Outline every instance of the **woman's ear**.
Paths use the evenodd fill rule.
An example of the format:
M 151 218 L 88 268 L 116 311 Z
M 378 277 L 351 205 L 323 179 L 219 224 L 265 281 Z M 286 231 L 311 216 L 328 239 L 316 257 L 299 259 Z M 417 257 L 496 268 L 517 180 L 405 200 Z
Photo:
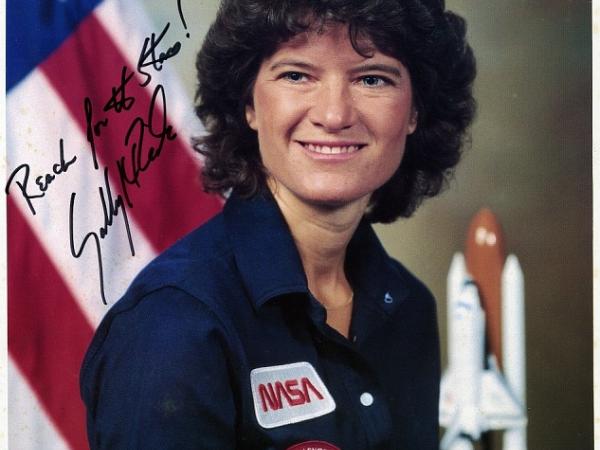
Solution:
M 245 114 L 246 120 L 250 128 L 256 131 L 257 131 L 256 118 L 256 113 L 253 105 L 251 104 L 247 104 L 245 108 Z
M 408 126 L 408 134 L 412 134 L 416 129 L 418 124 L 418 114 L 417 109 L 413 106 L 411 110 L 411 115 L 409 119 Z

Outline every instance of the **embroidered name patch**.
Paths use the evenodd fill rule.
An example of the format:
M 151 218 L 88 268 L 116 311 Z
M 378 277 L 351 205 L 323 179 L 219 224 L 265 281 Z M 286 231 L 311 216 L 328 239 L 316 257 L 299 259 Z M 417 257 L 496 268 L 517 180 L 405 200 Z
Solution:
M 341 450 L 332 444 L 322 441 L 308 441 L 306 442 L 300 443 L 288 448 L 287 450 Z
M 267 429 L 295 423 L 325 415 L 335 410 L 336 406 L 332 397 L 312 365 L 307 362 L 300 362 L 290 364 L 257 368 L 252 370 L 250 374 L 255 413 L 259 425 Z

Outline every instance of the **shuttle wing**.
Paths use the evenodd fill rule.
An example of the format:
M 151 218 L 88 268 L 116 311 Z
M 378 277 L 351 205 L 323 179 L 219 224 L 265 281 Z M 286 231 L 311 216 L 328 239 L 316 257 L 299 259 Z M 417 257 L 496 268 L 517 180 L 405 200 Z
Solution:
M 463 404 L 457 396 L 455 386 L 456 379 L 451 373 L 447 373 L 442 377 L 440 403 L 440 424 L 446 428 L 449 440 L 460 433 L 469 435 L 473 434 L 472 438 L 477 439 L 480 433 L 490 430 L 511 428 L 526 425 L 526 418 L 524 408 L 512 392 L 493 363 L 491 368 L 481 372 L 479 381 L 481 390 L 480 403 L 475 405 Z M 463 418 L 468 419 L 468 423 L 463 423 Z M 473 432 L 476 427 L 477 431 Z
M 485 429 L 505 429 L 525 425 L 526 421 L 524 408 L 508 386 L 506 382 L 496 368 L 492 363 L 492 368 L 483 372 L 481 380 L 482 384 L 481 397 L 481 411 L 485 421 Z

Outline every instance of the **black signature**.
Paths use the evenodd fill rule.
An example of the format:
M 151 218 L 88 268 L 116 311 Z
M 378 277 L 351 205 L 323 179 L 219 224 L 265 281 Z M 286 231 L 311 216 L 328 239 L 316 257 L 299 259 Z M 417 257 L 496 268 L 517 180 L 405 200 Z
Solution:
M 128 186 L 133 185 L 140 187 L 140 175 L 149 168 L 152 163 L 160 156 L 165 142 L 174 140 L 177 136 L 172 126 L 167 123 L 167 109 L 165 92 L 163 86 L 158 84 L 153 93 L 151 103 L 146 121 L 141 117 L 137 117 L 131 124 L 125 138 L 125 145 L 130 147 L 130 160 L 123 156 L 116 162 L 123 193 L 128 206 L 133 208 L 133 203 L 129 194 Z M 149 146 L 147 150 L 144 145 L 144 139 L 148 133 L 150 137 L 159 139 L 157 146 Z M 157 97 L 159 97 L 162 108 L 162 119 L 158 124 L 154 117 L 157 104 Z
M 48 189 L 57 176 L 67 172 L 70 166 L 76 162 L 77 157 L 73 156 L 69 161 L 65 160 L 64 151 L 64 142 L 62 137 L 59 142 L 60 152 L 59 161 L 52 166 L 52 171 L 35 177 L 36 190 L 35 194 L 29 191 L 29 182 L 31 169 L 29 164 L 24 163 L 20 165 L 12 172 L 7 181 L 5 188 L 5 193 L 9 196 L 11 184 L 14 182 L 18 187 L 24 199 L 25 199 L 32 214 L 35 215 L 36 213 L 32 200 L 44 197 Z M 17 175 L 21 175 L 21 179 L 16 179 Z
M 135 74 L 132 72 L 128 74 L 127 67 L 123 65 L 121 72 L 121 83 L 116 87 L 112 87 L 112 95 L 105 105 L 102 111 L 107 112 L 113 110 L 118 113 L 129 110 L 135 102 L 135 98 L 127 95 L 125 88 Z
M 124 139 L 124 145 L 130 149 L 129 157 L 123 156 L 115 161 L 121 186 L 122 193 L 113 198 L 109 182 L 109 166 L 104 166 L 104 188 L 98 188 L 104 212 L 104 224 L 97 230 L 88 231 L 79 244 L 75 243 L 73 220 L 74 216 L 76 193 L 72 193 L 71 198 L 69 217 L 70 242 L 71 254 L 78 259 L 88 245 L 93 245 L 97 254 L 102 301 L 106 304 L 103 264 L 101 246 L 101 240 L 106 238 L 114 223 L 113 219 L 121 212 L 125 224 L 131 255 L 135 257 L 135 249 L 128 220 L 127 209 L 134 206 L 127 186 L 135 185 L 141 188 L 141 176 L 161 154 L 165 143 L 172 140 L 176 139 L 177 135 L 167 120 L 167 100 L 163 86 L 158 84 L 154 90 L 146 117 L 137 116 L 133 119 Z M 124 69 L 122 73 L 121 85 L 113 90 L 113 94 L 110 100 L 105 104 L 105 110 L 122 108 L 129 109 L 133 103 L 127 99 L 136 100 L 131 97 L 127 97 L 125 87 L 131 78 Z M 95 129 L 91 115 L 92 105 L 90 98 L 86 98 L 84 102 L 84 108 L 88 124 L 88 131 L 92 133 L 94 137 L 101 137 L 102 128 Z M 161 108 L 162 120 L 156 120 L 157 108 Z M 155 139 L 154 145 L 146 146 L 145 139 Z
M 150 37 L 146 37 L 137 64 L 137 70 L 139 74 L 144 76 L 145 78 L 140 85 L 145 86 L 149 84 L 152 78 L 151 74 L 143 68 L 151 66 L 157 71 L 162 70 L 164 62 L 178 54 L 181 49 L 181 43 L 177 41 L 164 52 L 160 52 L 157 57 L 157 48 L 160 43 L 169 29 L 171 23 L 167 23 L 158 37 L 153 32 Z
M 94 167 L 97 171 L 99 168 L 97 157 L 95 138 L 100 137 L 102 128 L 108 126 L 108 119 L 106 118 L 94 122 L 93 118 L 92 103 L 90 98 L 86 97 L 84 100 L 84 107 L 86 122 L 86 137 L 91 149 Z
M 125 88 L 134 75 L 134 72 L 128 73 L 126 66 L 123 66 L 121 72 L 121 80 L 119 85 L 112 88 L 112 95 L 104 106 L 103 111 L 106 112 L 113 110 L 118 113 L 129 110 L 135 102 L 135 98 L 127 95 Z M 84 100 L 84 107 L 86 122 L 86 137 L 91 149 L 94 167 L 97 171 L 99 167 L 97 158 L 96 143 L 95 139 L 100 136 L 103 128 L 108 126 L 109 122 L 108 118 L 104 118 L 99 120 L 95 120 L 92 108 L 92 100 L 87 96 Z
M 121 212 L 126 229 L 131 256 L 135 256 L 135 251 L 125 204 L 121 195 L 113 197 L 109 182 L 108 167 L 104 167 L 104 187 L 99 187 L 99 195 L 102 203 L 104 219 L 103 224 L 95 231 L 91 231 L 87 232 L 79 244 L 75 244 L 74 227 L 74 217 L 76 195 L 75 191 L 71 194 L 69 210 L 69 230 L 70 250 L 73 257 L 80 258 L 87 245 L 91 242 L 96 250 L 99 272 L 101 298 L 104 304 L 107 304 L 104 285 L 104 278 L 103 261 L 100 240 L 108 236 L 109 228 L 113 226 L 114 220 Z

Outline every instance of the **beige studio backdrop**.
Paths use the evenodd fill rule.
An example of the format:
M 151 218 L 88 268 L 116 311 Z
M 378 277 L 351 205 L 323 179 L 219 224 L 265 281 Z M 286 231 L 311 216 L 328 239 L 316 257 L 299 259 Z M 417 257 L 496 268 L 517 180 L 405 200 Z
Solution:
M 426 202 L 412 218 L 386 226 L 378 226 L 377 231 L 388 251 L 422 279 L 437 297 L 444 366 L 446 362 L 445 338 L 446 334 L 446 275 L 453 253 L 462 250 L 465 234 L 470 218 L 481 206 L 488 206 L 498 215 L 505 231 L 507 250 L 517 255 L 524 271 L 526 290 L 528 441 L 530 450 L 587 450 L 593 448 L 592 377 L 592 267 L 591 80 L 591 2 L 582 0 L 447 0 L 447 6 L 468 20 L 470 41 L 478 60 L 476 91 L 478 114 L 472 130 L 472 143 L 447 191 L 438 198 Z M 217 9 L 217 0 L 181 0 L 190 35 L 174 62 L 192 98 L 194 90 L 194 56 Z M 178 20 L 176 1 L 146 0 L 147 9 L 158 24 Z

